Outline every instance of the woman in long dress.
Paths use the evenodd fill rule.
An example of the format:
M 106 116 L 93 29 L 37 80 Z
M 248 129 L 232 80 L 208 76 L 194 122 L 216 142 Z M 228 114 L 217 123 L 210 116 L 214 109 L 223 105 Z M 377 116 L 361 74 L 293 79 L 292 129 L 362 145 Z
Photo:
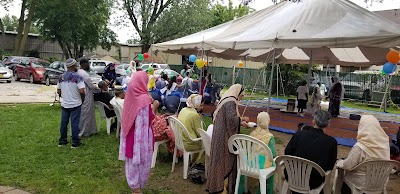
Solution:
M 214 124 L 211 145 L 211 150 L 210 163 L 208 171 L 207 189 L 209 193 L 219 193 L 224 191 L 224 182 L 227 177 L 228 179 L 226 189 L 228 193 L 233 193 L 234 191 L 237 173 L 237 160 L 236 155 L 230 153 L 228 149 L 228 139 L 233 135 L 239 133 L 241 124 L 245 125 L 240 117 L 238 108 L 239 100 L 243 99 L 244 91 L 243 85 L 235 84 L 230 87 L 223 95 L 214 113 Z M 249 118 L 242 118 L 245 120 Z
M 269 114 L 266 112 L 262 112 L 258 114 L 257 119 L 257 128 L 253 131 L 249 135 L 261 141 L 267 145 L 271 151 L 274 159 L 277 156 L 275 146 L 275 139 L 273 135 L 269 130 L 270 118 Z M 260 180 L 252 178 L 248 178 L 247 184 L 250 192 L 256 194 L 260 194 L 259 181 Z M 274 164 L 265 159 L 266 155 L 267 157 L 266 153 L 259 155 L 260 168 L 267 168 L 275 165 Z M 267 181 L 267 193 L 270 194 L 274 193 L 274 176 L 271 176 Z M 243 193 L 244 191 L 244 186 L 245 182 L 243 177 L 242 175 L 240 182 L 239 192 L 237 193 Z
M 378 120 L 374 116 L 370 115 L 362 115 L 360 121 L 358 128 L 357 137 L 357 143 L 353 147 L 349 153 L 347 159 L 338 161 L 337 165 L 338 167 L 346 170 L 350 170 L 359 164 L 365 161 L 372 160 L 390 160 L 389 137 L 382 128 Z M 346 173 L 344 178 L 351 181 L 351 182 L 364 183 L 366 178 L 366 171 L 350 171 Z M 341 193 L 351 193 L 351 192 L 347 185 L 343 184 Z
M 310 114 L 314 115 L 314 113 L 320 110 L 321 110 L 321 105 L 322 97 L 320 92 L 320 88 L 318 87 L 314 87 L 312 95 L 310 99 L 310 103 L 311 107 L 310 108 L 311 110 Z
M 81 76 L 83 77 L 85 85 L 85 99 L 83 103 L 82 104 L 81 110 L 81 114 L 79 126 L 80 130 L 79 137 L 85 136 L 89 136 L 93 134 L 97 133 L 96 121 L 95 112 L 94 102 L 94 98 L 93 93 L 98 93 L 102 90 L 101 89 L 95 86 L 92 82 L 89 75 L 86 71 L 89 70 L 89 66 L 88 61 L 86 62 L 82 60 L 80 61 L 81 65 L 81 69 L 79 69 L 77 73 Z
M 147 182 L 149 177 L 152 159 L 153 147 L 154 146 L 153 131 L 151 125 L 154 116 L 151 105 L 152 100 L 147 90 L 148 78 L 146 72 L 141 71 L 136 73 L 129 84 L 125 99 L 122 117 L 122 125 L 119 155 L 119 159 L 125 161 L 126 178 L 129 185 L 133 192 L 134 193 L 142 193 L 142 190 Z
M 339 78 L 335 76 L 331 78 L 333 84 L 330 89 L 329 92 L 328 96 L 329 100 L 329 107 L 328 111 L 331 115 L 333 117 L 338 117 L 336 116 L 340 115 L 340 111 L 341 101 L 343 100 L 344 96 L 344 87 Z

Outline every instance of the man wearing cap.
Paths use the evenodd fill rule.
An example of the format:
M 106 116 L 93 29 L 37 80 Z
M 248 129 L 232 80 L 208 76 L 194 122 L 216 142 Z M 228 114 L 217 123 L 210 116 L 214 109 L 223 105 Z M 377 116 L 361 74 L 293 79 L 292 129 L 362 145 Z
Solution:
M 96 122 L 95 114 L 94 99 L 93 95 L 94 93 L 98 93 L 102 90 L 93 84 L 89 75 L 86 71 L 89 71 L 90 67 L 88 59 L 81 59 L 80 62 L 80 68 L 77 72 L 83 79 L 83 80 L 85 84 L 85 100 L 82 104 L 81 110 L 81 114 L 79 126 L 80 130 L 79 137 L 85 136 L 89 136 L 93 134 L 97 133 Z
M 70 58 L 64 62 L 67 68 L 67 71 L 61 75 L 57 84 L 57 92 L 62 98 L 61 107 L 62 105 L 62 111 L 60 129 L 60 133 L 59 146 L 63 146 L 68 144 L 67 136 L 68 132 L 68 125 L 70 119 L 71 121 L 72 147 L 72 148 L 76 148 L 81 145 L 79 136 L 80 130 L 79 126 L 81 111 L 81 106 L 84 101 L 85 97 L 85 86 L 84 81 L 82 77 L 76 73 L 78 69 L 77 66 L 77 60 Z

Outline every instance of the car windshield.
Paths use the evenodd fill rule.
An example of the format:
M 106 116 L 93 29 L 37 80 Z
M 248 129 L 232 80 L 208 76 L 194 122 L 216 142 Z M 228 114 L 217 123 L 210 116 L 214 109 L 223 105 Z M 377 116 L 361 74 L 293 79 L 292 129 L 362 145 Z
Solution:
M 33 61 L 31 63 L 33 68 L 34 67 L 48 67 L 49 65 L 49 63 L 44 61 Z
M 168 67 L 168 65 L 163 64 L 159 66 L 161 67 L 159 68 L 163 69 L 167 69 Z

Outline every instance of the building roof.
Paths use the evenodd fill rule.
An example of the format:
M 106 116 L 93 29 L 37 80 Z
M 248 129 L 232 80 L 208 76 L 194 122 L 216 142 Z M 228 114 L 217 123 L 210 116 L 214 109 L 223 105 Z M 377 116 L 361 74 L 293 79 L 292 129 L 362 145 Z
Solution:
M 398 24 L 400 24 L 400 10 L 398 9 L 390 9 L 392 10 L 387 10 L 377 11 L 373 12 L 375 13 L 386 19 Z

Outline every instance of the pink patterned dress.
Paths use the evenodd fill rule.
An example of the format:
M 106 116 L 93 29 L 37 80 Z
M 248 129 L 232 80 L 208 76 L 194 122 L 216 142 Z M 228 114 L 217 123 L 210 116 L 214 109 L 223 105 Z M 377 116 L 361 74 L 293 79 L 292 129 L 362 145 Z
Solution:
M 133 157 L 131 158 L 126 157 L 126 144 L 127 138 L 122 135 L 120 140 L 119 159 L 125 161 L 125 168 L 127 181 L 129 186 L 133 189 L 144 188 L 148 180 L 150 173 L 152 159 L 153 147 L 153 131 L 149 121 L 151 112 L 148 106 L 144 106 L 137 114 L 133 128 L 134 132 Z

